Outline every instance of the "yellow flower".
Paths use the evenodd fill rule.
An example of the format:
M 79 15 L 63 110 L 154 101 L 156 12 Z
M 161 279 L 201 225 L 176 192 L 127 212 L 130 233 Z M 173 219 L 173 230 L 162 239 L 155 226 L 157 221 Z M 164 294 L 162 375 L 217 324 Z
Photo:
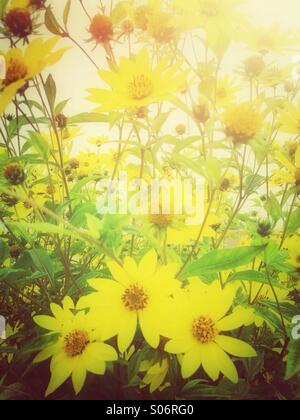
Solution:
M 281 125 L 282 123 L 281 130 L 284 132 L 293 134 L 298 135 L 300 135 L 300 100 L 297 107 L 293 105 L 293 104 L 289 102 L 285 104 L 285 110 L 282 112 L 281 117 Z
M 71 376 L 74 389 L 77 395 L 82 389 L 86 379 L 87 372 L 99 375 L 104 375 L 106 368 L 106 362 L 116 361 L 118 357 L 114 348 L 102 342 L 111 337 L 103 336 L 101 329 L 101 324 L 96 314 L 80 312 L 73 314 L 74 305 L 71 298 L 66 297 L 63 302 L 63 308 L 56 304 L 51 304 L 51 310 L 54 317 L 42 315 L 34 317 L 36 324 L 54 334 L 58 334 L 57 340 L 52 344 L 43 349 L 35 358 L 34 363 L 38 363 L 46 360 L 51 357 L 51 377 L 49 385 L 46 392 L 46 397 L 54 392 Z
M 224 114 L 224 122 L 226 129 L 226 134 L 233 139 L 234 144 L 246 144 L 257 135 L 261 127 L 262 123 L 261 118 L 259 113 L 252 104 L 246 103 L 241 103 L 243 104 L 233 105 L 228 107 Z
M 159 214 L 157 215 L 149 215 L 148 220 L 155 236 L 157 237 L 161 237 L 166 240 L 167 244 L 178 245 L 186 245 L 197 239 L 202 224 L 187 224 L 187 217 L 173 214 Z M 217 234 L 215 227 L 219 225 L 221 221 L 219 217 L 212 213 L 211 213 L 206 221 L 206 223 L 202 231 L 201 240 L 205 237 L 211 238 L 215 238 Z
M 290 65 L 283 67 L 273 66 L 265 69 L 261 75 L 260 80 L 265 86 L 272 87 L 274 88 L 279 85 L 285 83 L 291 74 L 292 68 L 294 68 Z
M 252 347 L 243 341 L 221 334 L 237 329 L 248 322 L 249 314 L 247 310 L 237 310 L 228 316 L 227 314 L 232 306 L 236 293 L 236 287 L 229 285 L 223 290 L 218 281 L 209 286 L 203 283 L 198 279 L 191 279 L 187 290 L 176 294 L 170 312 L 169 324 L 165 325 L 165 334 L 170 340 L 165 347 L 166 351 L 173 354 L 182 355 L 181 366 L 183 379 L 193 375 L 202 365 L 204 370 L 211 379 L 215 382 L 219 377 L 221 371 L 227 379 L 235 383 L 239 382 L 237 370 L 229 355 L 237 357 L 255 357 L 256 353 Z
M 163 358 L 160 362 L 154 363 L 150 360 L 146 360 L 142 362 L 140 368 L 140 372 L 146 372 L 146 373 L 142 381 L 143 381 L 142 387 L 150 385 L 150 393 L 154 393 L 155 391 L 160 390 L 163 385 L 167 375 L 169 368 L 169 363 L 167 358 Z
M 16 94 L 26 83 L 28 81 L 43 71 L 44 68 L 57 62 L 66 50 L 66 47 L 55 52 L 52 51 L 60 38 L 54 37 L 44 42 L 41 38 L 34 39 L 25 50 L 18 48 L 12 48 L 4 55 L 6 62 L 6 76 L 4 80 L 0 81 L 0 115 L 4 112 L 6 108 Z
M 290 262 L 296 269 L 300 269 L 300 237 L 296 235 L 292 236 L 285 240 L 284 247 L 288 250 L 290 258 Z
M 148 344 L 154 348 L 158 347 L 160 340 L 160 326 L 161 320 L 164 314 L 164 310 L 173 291 L 179 286 L 179 282 L 175 281 L 176 265 L 170 264 L 163 266 L 158 266 L 157 256 L 155 251 L 150 251 L 144 256 L 138 266 L 132 257 L 125 257 L 123 268 L 115 262 L 108 263 L 109 268 L 114 280 L 106 279 L 94 279 L 89 281 L 89 284 L 99 292 L 83 298 L 79 301 L 79 307 L 83 308 L 90 307 L 103 316 L 101 320 L 101 324 L 105 331 L 110 335 L 118 335 L 118 346 L 121 353 L 125 352 L 132 343 L 139 323 L 143 335 Z
M 293 184 L 300 185 L 300 145 L 296 148 L 295 159 L 295 163 L 292 162 L 290 158 L 286 157 L 283 152 L 277 151 L 274 154 L 276 159 L 280 164 L 283 169 L 274 170 L 273 172 L 272 181 L 276 184 L 282 185 L 283 184 Z
M 223 107 L 229 104 L 234 102 L 236 100 L 237 94 L 240 90 L 240 87 L 228 76 L 224 76 L 223 78 L 219 78 L 216 83 L 215 77 L 210 77 L 202 82 L 199 87 L 201 93 L 206 95 L 211 101 L 216 103 L 217 107 Z
M 173 0 L 173 4 L 175 11 L 179 14 L 184 26 L 188 29 L 203 27 L 213 30 L 217 30 L 220 26 L 225 27 L 233 28 L 234 24 L 233 23 L 239 22 L 241 18 L 241 14 L 237 11 L 237 7 L 244 1 L 242 0 L 189 0 L 188 2 L 184 2 L 181 0 Z
M 178 26 L 176 21 L 175 21 L 173 16 L 167 13 L 163 12 L 155 12 L 149 16 L 148 27 L 148 34 L 153 37 L 156 42 L 161 43 L 169 43 L 176 40 L 178 38 L 179 32 Z
M 99 71 L 100 77 L 110 86 L 111 90 L 103 89 L 88 89 L 91 95 L 88 99 L 93 102 L 99 104 L 97 111 L 109 111 L 126 109 L 131 110 L 147 106 L 153 103 L 161 102 L 165 100 L 171 100 L 174 94 L 180 90 L 185 80 L 185 74 L 178 72 L 181 63 L 169 65 L 166 57 L 159 62 L 155 69 L 153 67 L 147 50 L 143 50 L 132 59 L 129 59 L 125 57 L 121 58 L 120 64 L 110 71 Z
M 282 31 L 279 24 L 277 22 L 268 28 L 264 27 L 248 27 L 244 37 L 248 47 L 252 50 L 263 54 L 272 53 L 279 53 L 291 48 L 292 45 L 296 43 L 296 39 L 292 36 L 290 32 L 286 32 Z

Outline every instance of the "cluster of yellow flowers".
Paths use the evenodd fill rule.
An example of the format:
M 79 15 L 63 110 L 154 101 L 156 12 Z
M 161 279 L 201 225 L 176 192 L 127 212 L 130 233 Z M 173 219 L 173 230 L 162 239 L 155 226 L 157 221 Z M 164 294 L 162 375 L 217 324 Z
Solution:
M 79 393 L 83 387 L 87 372 L 104 375 L 106 362 L 118 360 L 117 352 L 109 345 L 104 343 L 113 337 L 117 336 L 119 355 L 124 354 L 132 344 L 139 328 L 146 342 L 154 349 L 160 347 L 169 353 L 178 355 L 184 379 L 192 376 L 202 365 L 205 371 L 213 381 L 217 380 L 221 372 L 234 383 L 238 383 L 238 372 L 228 354 L 237 357 L 256 357 L 256 352 L 249 344 L 221 333 L 236 330 L 250 321 L 253 316 L 253 311 L 238 307 L 229 315 L 238 287 L 230 285 L 223 289 L 218 281 L 208 286 L 196 279 L 190 279 L 186 288 L 181 288 L 181 284 L 175 277 L 177 267 L 173 264 L 159 265 L 155 251 L 150 251 L 142 259 L 138 266 L 132 257 L 127 257 L 122 267 L 115 262 L 108 264 L 113 279 L 89 279 L 89 284 L 96 292 L 81 298 L 75 308 L 71 299 L 67 297 L 63 302 L 63 308 L 55 304 L 50 305 L 54 317 L 41 315 L 34 318 L 35 322 L 52 333 L 59 333 L 57 341 L 44 349 L 35 357 L 35 362 L 40 362 L 52 357 L 51 366 L 51 379 L 46 395 L 53 393 L 71 374 L 75 392 Z M 165 360 L 162 356 L 160 369 L 164 369 Z

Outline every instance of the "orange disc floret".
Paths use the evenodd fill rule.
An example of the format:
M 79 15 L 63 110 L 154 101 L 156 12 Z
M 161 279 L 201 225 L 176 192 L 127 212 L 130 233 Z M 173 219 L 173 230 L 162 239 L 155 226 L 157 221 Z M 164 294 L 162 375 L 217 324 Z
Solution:
M 104 43 L 108 41 L 112 38 L 113 34 L 113 24 L 111 18 L 107 16 L 101 14 L 97 14 L 92 20 L 90 26 L 89 31 L 94 39 L 99 43 Z
M 25 38 L 31 34 L 33 29 L 33 26 L 30 12 L 24 8 L 16 8 L 11 10 L 5 15 L 4 20 L 5 25 L 9 33 L 14 36 L 20 38 Z
M 259 113 L 251 104 L 245 103 L 243 104 L 235 105 L 231 107 L 225 112 L 224 116 L 225 130 L 227 135 L 233 139 L 234 144 L 247 144 L 250 140 L 256 136 L 261 126 L 261 119 Z

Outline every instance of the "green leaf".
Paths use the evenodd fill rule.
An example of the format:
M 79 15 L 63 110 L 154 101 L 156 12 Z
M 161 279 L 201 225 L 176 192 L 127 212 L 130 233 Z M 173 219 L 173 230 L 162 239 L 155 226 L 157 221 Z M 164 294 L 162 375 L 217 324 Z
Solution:
M 59 24 L 56 19 L 56 18 L 53 13 L 51 8 L 50 6 L 46 8 L 45 17 L 45 25 L 46 27 L 52 34 L 61 36 L 62 34 Z
M 213 251 L 203 256 L 203 257 L 196 261 L 189 263 L 183 272 L 182 276 L 186 278 L 186 277 L 191 276 L 197 276 L 203 273 L 210 273 L 219 272 L 227 270 L 231 270 L 249 263 L 256 257 L 261 254 L 264 250 L 266 246 L 254 246 L 252 247 L 243 247 L 223 250 L 219 250 Z
M 265 205 L 265 208 L 274 221 L 276 223 L 282 216 L 282 208 L 278 200 L 274 194 L 272 193 L 271 193 Z
M 154 120 L 152 124 L 152 126 L 156 133 L 158 134 L 163 126 L 166 122 L 170 114 L 169 112 L 165 112 L 167 113 L 162 113 L 157 116 Z
M 299 229 L 300 229 L 300 208 L 297 208 L 292 214 L 289 222 L 288 229 L 288 234 L 291 234 L 295 232 Z
M 49 145 L 47 141 L 45 139 L 40 133 L 31 131 L 30 133 L 29 131 L 29 142 L 32 148 L 46 161 L 48 160 L 49 154 Z
M 6 259 L 9 255 L 9 250 L 7 245 L 5 241 L 1 239 L 0 240 L 0 264 L 2 264 Z
M 295 340 L 291 340 L 289 344 L 288 349 L 287 363 L 285 379 L 289 380 L 299 373 L 300 371 L 300 345 L 299 341 Z
M 54 110 L 56 97 L 57 90 L 56 88 L 56 84 L 51 74 L 49 74 L 45 84 L 45 90 L 48 101 L 50 106 L 52 110 Z
M 53 279 L 54 277 L 54 272 L 53 267 L 52 260 L 48 253 L 45 250 L 41 249 L 35 249 L 31 251 L 29 251 L 29 252 L 36 269 L 41 272 L 47 274 L 49 278 Z
M 8 5 L 8 0 L 0 0 L 0 17 L 1 19 L 4 15 L 6 9 L 7 3 Z
M 64 109 L 70 100 L 71 99 L 66 99 L 68 100 L 65 100 L 59 103 L 55 108 L 55 114 L 60 114 Z
M 267 275 L 262 272 L 261 272 L 254 270 L 248 270 L 246 271 L 242 271 L 234 274 L 229 278 L 228 282 L 241 281 L 247 281 L 265 284 L 269 285 L 269 281 Z M 276 287 L 278 287 L 282 288 L 282 287 L 277 281 L 276 283 Z
M 142 361 L 147 359 L 147 355 L 150 350 L 149 347 L 144 347 L 142 350 L 138 351 L 130 358 L 128 366 L 128 381 L 130 386 L 134 381 L 140 369 L 140 368 Z
M 87 229 L 88 229 L 90 236 L 94 237 L 95 239 L 99 239 L 100 235 L 100 231 L 102 226 L 102 224 L 101 220 L 97 217 L 91 214 L 86 214 Z
M 68 0 L 65 6 L 63 14 L 63 20 L 65 27 L 66 29 L 67 27 L 70 11 L 71 5 L 71 0 Z
M 100 123 L 107 122 L 108 120 L 107 116 L 103 114 L 97 113 L 81 113 L 79 114 L 68 118 L 68 123 L 70 124 L 89 123 Z

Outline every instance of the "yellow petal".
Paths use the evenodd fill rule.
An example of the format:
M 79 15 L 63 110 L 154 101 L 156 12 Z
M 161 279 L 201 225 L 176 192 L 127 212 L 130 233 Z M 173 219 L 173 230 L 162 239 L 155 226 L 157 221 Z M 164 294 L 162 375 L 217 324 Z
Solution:
M 144 337 L 148 344 L 155 349 L 158 347 L 160 341 L 160 337 L 157 329 L 158 325 L 151 311 L 145 312 L 142 311 L 139 316 L 140 326 Z
M 155 272 L 157 267 L 157 255 L 154 249 L 153 251 L 148 252 L 142 259 L 140 263 L 139 268 L 140 273 L 144 273 L 148 277 L 152 276 Z
M 182 375 L 184 379 L 191 377 L 196 371 L 200 368 L 202 360 L 202 356 L 200 348 L 200 346 L 195 346 L 195 348 L 185 354 L 182 359 Z
M 240 309 L 242 310 L 237 310 L 230 315 L 224 318 L 217 322 L 217 329 L 220 331 L 228 331 L 235 330 L 242 326 L 243 325 L 249 325 L 249 321 L 253 315 L 253 311 L 251 310 L 252 309 L 248 310 Z
M 45 395 L 46 397 L 53 393 L 54 392 L 68 379 L 72 372 L 72 367 L 70 364 L 66 363 L 65 364 L 61 364 L 57 365 L 57 367 L 52 373 L 50 381 L 47 389 Z
M 61 329 L 61 325 L 56 318 L 44 315 L 39 315 L 41 316 L 35 316 L 33 319 L 36 324 L 45 329 L 51 331 L 60 331 Z
M 223 350 L 231 355 L 238 357 L 256 357 L 257 355 L 256 351 L 248 344 L 241 340 L 226 336 L 219 335 L 216 339 L 216 342 Z
M 126 318 L 126 323 L 123 322 L 123 324 L 120 329 L 119 332 L 117 341 L 118 343 L 118 347 L 121 353 L 124 353 L 130 346 L 131 345 L 135 335 L 137 326 L 137 314 L 134 312 L 132 312 L 131 315 Z
M 42 362 L 52 357 L 57 350 L 57 346 L 54 345 L 52 346 L 47 347 L 40 352 L 34 359 L 33 362 L 34 364 Z
M 79 366 L 76 367 L 72 373 L 72 381 L 73 385 L 76 395 L 78 395 L 82 389 L 84 385 L 86 378 L 86 372 L 85 368 L 84 368 L 79 365 Z
M 107 264 L 110 271 L 114 279 L 125 286 L 127 286 L 130 281 L 131 280 L 129 275 L 128 274 L 120 265 L 113 261 Z
M 231 359 L 221 348 L 216 346 L 216 348 L 214 349 L 217 365 L 220 370 L 224 375 L 227 378 L 232 382 L 234 383 L 238 383 L 238 375 L 237 370 L 234 364 Z
M 214 381 L 215 381 L 219 378 L 220 370 L 218 367 L 218 361 L 217 357 L 216 352 L 217 345 L 213 343 L 210 344 L 202 346 L 202 364 L 205 371 L 210 378 Z
M 173 340 L 168 341 L 166 345 L 165 346 L 165 351 L 172 354 L 181 354 L 186 352 L 192 347 L 192 343 L 185 340 L 175 339 L 171 339 Z
M 118 359 L 118 356 L 116 351 L 112 346 L 102 343 L 91 343 L 88 347 L 88 357 L 97 358 L 98 360 L 105 361 L 114 361 Z

